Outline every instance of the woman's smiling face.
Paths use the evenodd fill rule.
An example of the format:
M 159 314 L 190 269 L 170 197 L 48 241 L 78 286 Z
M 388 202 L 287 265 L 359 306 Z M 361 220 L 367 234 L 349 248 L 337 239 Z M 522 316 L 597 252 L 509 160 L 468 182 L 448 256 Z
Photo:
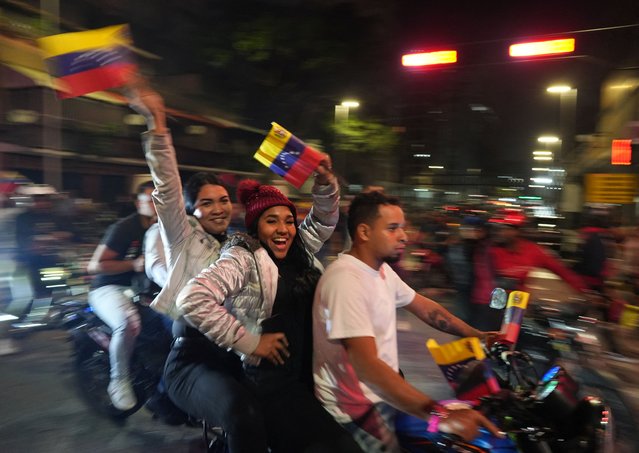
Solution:
M 279 259 L 285 258 L 297 233 L 295 223 L 295 219 L 290 208 L 283 206 L 274 206 L 264 211 L 259 218 L 257 228 L 258 238 L 264 245 L 270 249 L 275 257 Z
M 198 220 L 204 229 L 210 234 L 223 234 L 227 229 L 231 220 L 232 205 L 226 188 L 218 185 L 206 184 L 201 187 L 194 206 L 193 214 Z

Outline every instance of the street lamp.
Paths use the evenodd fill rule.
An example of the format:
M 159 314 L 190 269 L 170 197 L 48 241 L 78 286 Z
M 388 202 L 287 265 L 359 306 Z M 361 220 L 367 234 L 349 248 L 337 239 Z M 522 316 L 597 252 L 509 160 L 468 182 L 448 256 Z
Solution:
M 335 114 L 334 119 L 335 123 L 344 121 L 348 121 L 350 109 L 357 109 L 360 105 L 359 101 L 352 100 L 345 100 L 340 104 L 335 106 Z
M 539 136 L 537 140 L 538 142 L 546 144 L 552 144 L 557 143 L 561 140 L 558 137 L 554 136 Z

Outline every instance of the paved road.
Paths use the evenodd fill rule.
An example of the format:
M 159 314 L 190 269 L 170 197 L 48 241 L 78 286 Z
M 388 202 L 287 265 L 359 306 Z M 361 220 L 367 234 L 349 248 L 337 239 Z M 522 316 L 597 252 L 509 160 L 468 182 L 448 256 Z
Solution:
M 129 418 L 124 425 L 118 425 L 91 412 L 75 394 L 70 355 L 70 346 L 63 331 L 45 331 L 32 334 L 18 343 L 20 353 L 0 357 L 0 452 L 7 453 L 34 452 L 60 453 L 77 452 L 159 452 L 186 453 L 203 452 L 200 429 L 189 427 L 170 427 L 152 419 L 151 414 L 143 409 Z M 427 352 L 424 344 L 427 338 L 434 337 L 441 343 L 453 339 L 420 323 L 410 314 L 400 311 L 398 315 L 400 362 L 407 379 L 420 389 L 439 399 L 451 398 L 453 394 Z M 618 445 L 616 453 L 635 453 L 634 449 L 623 442 Z M 631 388 L 629 395 L 638 393 Z

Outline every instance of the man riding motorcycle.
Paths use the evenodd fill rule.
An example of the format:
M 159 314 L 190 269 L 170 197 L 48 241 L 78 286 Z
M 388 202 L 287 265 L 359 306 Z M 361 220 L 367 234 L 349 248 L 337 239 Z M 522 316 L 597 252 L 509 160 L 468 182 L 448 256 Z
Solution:
M 518 209 L 501 209 L 488 221 L 492 228 L 490 242 L 481 257 L 477 258 L 475 263 L 476 277 L 472 293 L 473 312 L 473 318 L 482 322 L 481 328 L 487 330 L 494 330 L 499 329 L 503 315 L 502 311 L 489 308 L 490 296 L 494 287 L 501 287 L 526 291 L 525 283 L 530 272 L 535 268 L 547 269 L 560 277 L 577 292 L 582 293 L 588 291 L 588 287 L 579 275 L 572 271 L 548 251 L 541 246 L 521 236 L 521 230 L 527 221 L 525 214 Z
M 16 241 L 18 249 L 17 258 L 27 269 L 35 298 L 49 295 L 46 286 L 41 280 L 40 271 L 45 268 L 53 267 L 59 264 L 59 255 L 60 245 L 71 239 L 73 234 L 68 227 L 69 223 L 54 211 L 54 204 L 58 193 L 53 186 L 42 184 L 29 184 L 18 188 L 15 193 L 32 198 L 32 204 L 23 212 L 16 217 Z

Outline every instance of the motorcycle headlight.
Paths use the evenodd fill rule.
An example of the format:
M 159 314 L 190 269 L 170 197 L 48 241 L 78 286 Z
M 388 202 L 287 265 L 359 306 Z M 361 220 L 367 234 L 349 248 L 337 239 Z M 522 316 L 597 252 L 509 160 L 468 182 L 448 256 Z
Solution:
M 558 421 L 563 419 L 573 413 L 578 403 L 578 398 L 577 393 L 578 389 L 578 385 L 563 368 L 559 366 L 553 367 L 543 376 L 538 385 L 535 398 L 541 405 L 541 409 L 545 415 L 550 417 L 554 421 Z

